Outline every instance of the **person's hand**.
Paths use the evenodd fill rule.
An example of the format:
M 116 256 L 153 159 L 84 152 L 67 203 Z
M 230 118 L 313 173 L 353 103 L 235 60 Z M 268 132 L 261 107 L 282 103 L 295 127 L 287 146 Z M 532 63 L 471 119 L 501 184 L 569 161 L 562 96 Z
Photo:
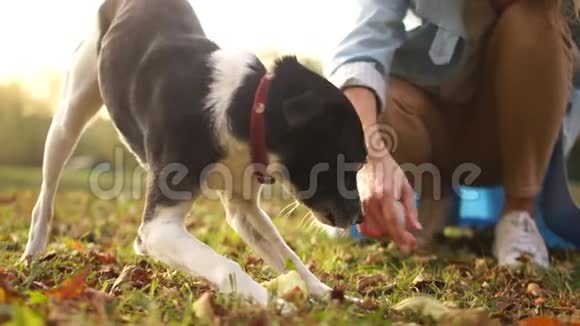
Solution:
M 376 99 L 374 93 L 365 88 L 357 87 L 345 89 L 345 94 L 353 104 L 362 122 L 368 154 L 366 163 L 359 173 L 357 179 L 359 193 L 363 209 L 364 221 L 360 226 L 362 234 L 372 237 L 389 237 L 404 251 L 414 250 L 416 246 L 416 239 L 409 231 L 421 229 L 417 211 L 414 191 L 397 162 L 393 159 L 381 137 L 381 128 L 376 121 Z M 403 207 L 402 211 L 397 207 L 399 200 Z
M 360 226 L 360 231 L 367 236 L 378 238 L 387 236 L 392 240 L 404 251 L 410 251 L 416 249 L 416 239 L 409 231 L 421 229 L 416 206 L 415 194 L 400 166 L 395 161 L 386 149 L 384 154 L 375 157 L 370 152 L 366 163 L 357 176 L 357 182 L 363 208 L 364 221 Z

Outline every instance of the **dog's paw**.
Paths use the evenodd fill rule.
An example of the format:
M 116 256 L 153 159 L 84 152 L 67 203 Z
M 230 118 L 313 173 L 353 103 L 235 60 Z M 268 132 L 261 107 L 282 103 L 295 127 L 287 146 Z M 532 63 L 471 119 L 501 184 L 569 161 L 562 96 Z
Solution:
M 39 257 L 45 253 L 47 248 L 47 242 L 45 237 L 39 236 L 34 237 L 30 237 L 27 243 L 23 254 L 20 259 L 20 261 L 29 261 Z
M 43 259 L 45 257 L 42 253 L 32 254 L 26 252 L 22 254 L 22 255 L 15 264 L 17 266 L 28 268 L 29 267 L 36 262 Z
M 18 263 L 24 266 L 27 266 L 33 261 L 37 258 L 41 256 L 44 251 L 45 250 L 38 250 L 30 249 L 28 246 L 25 251 L 20 258 L 19 257 Z
M 142 256 L 146 256 L 147 254 L 143 244 L 143 242 L 140 236 L 137 236 L 133 243 L 133 248 L 136 255 Z
M 308 290 L 310 294 L 314 297 L 318 299 L 330 299 L 330 294 L 334 290 L 322 282 L 318 281 L 319 282 L 315 282 L 307 283 Z
M 27 255 L 28 254 L 23 254 L 19 259 L 17 262 L 17 266 L 18 265 L 26 267 L 29 266 L 30 262 L 33 260 L 33 256 Z

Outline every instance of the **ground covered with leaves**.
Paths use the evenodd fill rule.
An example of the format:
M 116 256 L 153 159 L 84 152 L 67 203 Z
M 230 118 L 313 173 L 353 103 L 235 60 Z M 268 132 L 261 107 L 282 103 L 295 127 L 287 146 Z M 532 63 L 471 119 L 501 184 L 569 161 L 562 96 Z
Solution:
M 301 207 L 282 218 L 285 202 L 268 202 L 263 207 L 272 216 L 287 241 L 314 273 L 335 290 L 331 302 L 310 300 L 298 305 L 296 312 L 283 316 L 275 308 L 261 309 L 238 298 L 219 295 L 203 280 L 190 277 L 149 259 L 134 255 L 132 245 L 140 219 L 142 202 L 120 198 L 108 201 L 96 199 L 84 192 L 64 192 L 58 195 L 51 239 L 47 253 L 27 266 L 17 263 L 26 242 L 30 214 L 36 198 L 35 191 L 0 191 L 0 324 L 18 325 L 67 324 L 83 325 L 98 324 L 166 324 L 179 325 L 216 323 L 264 325 L 273 324 L 383 324 L 387 323 L 452 324 L 514 324 L 527 319 L 530 325 L 544 324 L 552 319 L 529 319 L 535 317 L 558 318 L 563 321 L 580 321 L 580 252 L 562 250 L 552 252 L 554 268 L 545 272 L 525 263 L 521 268 L 511 270 L 498 268 L 490 253 L 491 232 L 483 232 L 473 238 L 471 232 L 455 232 L 455 238 L 444 239 L 430 251 L 406 256 L 385 242 L 356 243 L 347 239 L 333 239 L 303 221 L 306 211 Z M 186 225 L 197 237 L 219 252 L 237 261 L 259 282 L 271 280 L 276 274 L 259 259 L 226 224 L 219 202 L 204 200 L 196 203 Z M 194 313 L 194 303 L 206 292 L 213 303 L 205 316 Z M 352 303 L 345 300 L 342 294 L 362 298 L 362 302 Z

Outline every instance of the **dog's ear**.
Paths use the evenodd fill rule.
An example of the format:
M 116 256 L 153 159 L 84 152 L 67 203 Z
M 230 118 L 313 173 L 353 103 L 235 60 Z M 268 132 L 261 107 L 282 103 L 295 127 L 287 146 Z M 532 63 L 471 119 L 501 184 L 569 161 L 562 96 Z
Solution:
M 294 128 L 299 127 L 303 127 L 319 116 L 325 111 L 327 106 L 322 97 L 311 91 L 304 92 L 304 94 L 291 98 L 283 103 L 282 110 L 285 119 L 290 127 Z

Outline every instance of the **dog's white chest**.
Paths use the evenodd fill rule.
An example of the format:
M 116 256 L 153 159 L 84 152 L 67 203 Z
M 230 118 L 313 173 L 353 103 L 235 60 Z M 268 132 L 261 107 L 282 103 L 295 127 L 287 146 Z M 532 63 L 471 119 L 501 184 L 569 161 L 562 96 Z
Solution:
M 253 171 L 251 164 L 251 160 L 248 146 L 231 140 L 227 145 L 227 153 L 225 158 L 205 169 L 202 176 L 202 189 L 218 191 L 222 191 L 226 193 L 235 194 L 245 194 L 253 197 L 257 190 L 255 181 L 252 175 Z

